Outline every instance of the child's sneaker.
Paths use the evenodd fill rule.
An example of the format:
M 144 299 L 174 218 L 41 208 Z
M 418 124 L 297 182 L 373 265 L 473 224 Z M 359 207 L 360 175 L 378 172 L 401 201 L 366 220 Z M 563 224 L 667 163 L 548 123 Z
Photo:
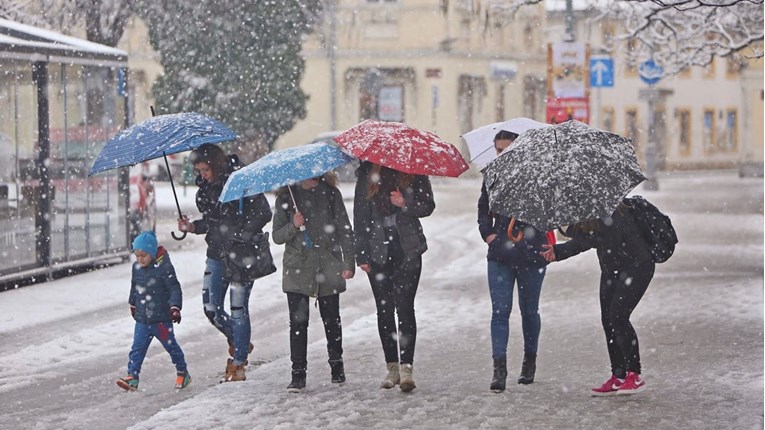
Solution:
M 600 397 L 605 396 L 610 396 L 616 394 L 625 381 L 618 378 L 613 374 L 608 380 L 599 387 L 593 388 L 591 391 L 592 396 Z
M 178 389 L 182 389 L 189 385 L 191 381 L 190 373 L 186 370 L 187 371 L 179 372 L 177 374 L 175 388 Z
M 136 391 L 138 387 L 139 382 L 138 378 L 131 375 L 126 376 L 126 377 L 118 379 L 116 383 L 118 386 L 126 391 Z
M 618 389 L 616 394 L 622 395 L 626 395 L 638 393 L 646 389 L 645 381 L 635 372 L 627 372 L 627 374 L 624 382 Z

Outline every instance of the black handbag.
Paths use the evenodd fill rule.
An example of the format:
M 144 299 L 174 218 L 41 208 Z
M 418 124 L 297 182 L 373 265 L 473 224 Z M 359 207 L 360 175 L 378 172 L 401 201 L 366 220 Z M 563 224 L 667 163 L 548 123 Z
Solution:
M 229 241 L 229 246 L 224 255 L 224 261 L 226 276 L 230 281 L 239 282 L 249 282 L 262 277 L 272 274 L 277 270 L 273 262 L 273 258 L 270 251 L 269 234 L 266 232 L 254 235 L 252 239 L 248 241 L 233 239 Z

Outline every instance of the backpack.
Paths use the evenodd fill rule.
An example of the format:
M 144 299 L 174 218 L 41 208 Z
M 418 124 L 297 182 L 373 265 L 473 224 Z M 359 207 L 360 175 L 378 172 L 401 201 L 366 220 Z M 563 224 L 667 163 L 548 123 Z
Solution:
M 656 263 L 661 263 L 667 261 L 672 255 L 678 242 L 678 239 L 669 217 L 661 212 L 658 208 L 641 196 L 634 196 L 625 198 L 624 202 L 630 207 L 640 231 L 641 235 L 648 246 L 652 259 Z

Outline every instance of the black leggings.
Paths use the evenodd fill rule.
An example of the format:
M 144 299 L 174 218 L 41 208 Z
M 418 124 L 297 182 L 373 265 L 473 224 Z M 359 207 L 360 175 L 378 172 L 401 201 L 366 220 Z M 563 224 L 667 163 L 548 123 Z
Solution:
M 290 318 L 290 343 L 292 368 L 305 370 L 307 365 L 307 349 L 309 317 L 309 296 L 303 294 L 288 292 L 287 295 Z M 339 313 L 339 293 L 318 298 L 320 314 L 323 321 L 327 342 L 327 348 L 330 362 L 341 360 L 343 352 L 342 343 L 342 332 L 341 319 Z
M 416 342 L 417 330 L 414 303 L 422 268 L 421 256 L 406 261 L 397 253 L 382 266 L 372 262 L 368 276 L 376 303 L 377 311 L 378 330 L 381 341 L 386 362 L 390 363 L 399 362 L 403 364 L 412 364 Z M 398 329 L 396 329 L 396 314 L 398 318 Z M 399 347 L 401 352 L 399 359 Z
M 601 317 L 611 364 L 612 374 L 620 378 L 624 378 L 627 371 L 641 373 L 641 368 L 638 339 L 637 335 L 629 319 L 632 313 L 644 294 L 654 274 L 655 264 L 651 262 L 642 265 L 626 268 L 614 272 L 601 274 L 600 293 Z

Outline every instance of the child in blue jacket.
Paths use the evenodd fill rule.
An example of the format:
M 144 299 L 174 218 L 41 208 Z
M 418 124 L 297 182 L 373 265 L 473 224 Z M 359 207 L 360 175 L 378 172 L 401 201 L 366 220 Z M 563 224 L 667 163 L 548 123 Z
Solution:
M 118 380 L 117 385 L 127 391 L 135 391 L 138 387 L 140 370 L 150 344 L 154 337 L 158 338 L 165 350 L 169 353 L 177 371 L 176 389 L 185 388 L 191 381 L 183 353 L 174 336 L 173 323 L 179 324 L 181 320 L 182 290 L 166 249 L 158 245 L 155 233 L 147 231 L 136 236 L 132 246 L 137 261 L 133 264 L 129 304 L 135 323 L 133 342 L 129 357 L 127 376 Z

